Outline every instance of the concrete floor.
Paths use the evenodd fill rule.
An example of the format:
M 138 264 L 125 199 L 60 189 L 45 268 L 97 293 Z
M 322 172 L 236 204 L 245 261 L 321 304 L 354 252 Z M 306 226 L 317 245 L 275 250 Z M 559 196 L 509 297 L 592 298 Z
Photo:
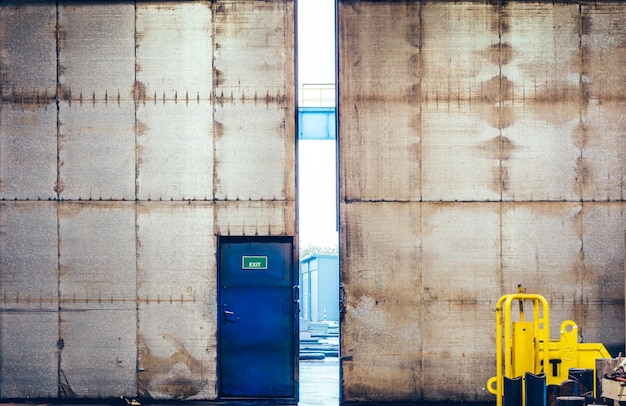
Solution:
M 327 357 L 322 360 L 300 360 L 300 399 L 298 406 L 339 406 L 339 358 L 335 357 Z M 9 402 L 0 402 L 0 406 L 64 406 L 68 405 L 75 406 L 125 406 L 125 403 L 120 401 L 119 403 L 77 402 L 68 403 L 58 402 L 60 403 L 24 402 L 15 403 Z M 172 406 L 182 404 L 176 402 L 166 403 L 145 403 L 154 406 Z M 436 406 L 457 406 L 462 405 L 459 403 L 437 403 Z M 486 404 L 475 403 L 471 406 L 482 406 Z M 201 403 L 198 404 L 208 405 L 221 403 Z M 433 404 L 420 404 L 424 406 L 430 405 L 434 406 Z M 391 404 L 386 404 L 383 406 L 394 406 Z M 376 406 L 372 402 L 369 406 Z M 491 403 L 487 406 L 494 406 Z M 251 403 L 245 403 L 247 406 Z
M 335 357 L 327 357 L 323 360 L 300 360 L 300 399 L 299 406 L 334 406 L 339 405 L 339 359 Z

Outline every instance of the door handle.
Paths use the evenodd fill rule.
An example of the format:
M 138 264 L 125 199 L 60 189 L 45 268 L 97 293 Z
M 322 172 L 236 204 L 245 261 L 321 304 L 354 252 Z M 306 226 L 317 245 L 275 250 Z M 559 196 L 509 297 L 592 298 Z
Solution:
M 292 287 L 292 294 L 293 302 L 295 303 L 299 303 L 300 301 L 299 286 L 296 285 Z
M 340 284 L 339 289 L 339 312 L 340 320 L 343 320 L 346 310 L 347 296 L 345 286 L 342 284 Z
M 235 323 L 238 318 L 239 317 L 235 317 L 235 312 L 229 310 L 223 309 L 224 321 L 225 322 L 230 322 Z M 226 306 L 225 304 L 224 307 Z

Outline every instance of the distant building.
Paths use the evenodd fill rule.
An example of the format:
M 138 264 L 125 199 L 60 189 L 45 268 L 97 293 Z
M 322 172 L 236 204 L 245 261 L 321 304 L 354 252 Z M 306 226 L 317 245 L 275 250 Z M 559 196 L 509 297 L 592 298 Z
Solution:
M 313 322 L 320 321 L 339 321 L 339 261 L 337 255 L 310 255 L 300 260 L 300 300 L 301 304 L 300 311 L 300 318 L 306 320 Z

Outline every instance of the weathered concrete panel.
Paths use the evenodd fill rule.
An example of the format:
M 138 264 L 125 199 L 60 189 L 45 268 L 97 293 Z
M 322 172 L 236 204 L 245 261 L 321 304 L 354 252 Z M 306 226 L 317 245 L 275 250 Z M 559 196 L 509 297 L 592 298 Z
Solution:
M 626 81 L 626 71 L 621 68 L 626 58 L 626 32 L 620 28 L 626 26 L 626 4 L 619 2 L 591 2 L 581 4 L 581 41 L 583 69 L 582 71 L 586 97 L 604 102 L 612 100 L 624 100 L 623 86 Z
M 619 203 L 614 202 L 608 203 L 585 203 L 583 207 L 583 231 L 582 235 L 584 254 L 583 260 L 582 295 L 575 319 L 581 327 L 584 340 L 590 342 L 604 342 L 607 347 L 615 351 L 623 351 L 623 343 L 622 338 L 624 318 L 624 303 L 622 286 L 624 286 L 624 232 L 626 228 L 626 208 L 623 202 Z
M 559 122 L 577 117 L 579 112 L 578 105 L 582 98 L 581 79 L 581 16 L 578 3 L 571 2 L 539 3 L 520 2 L 509 4 L 493 15 L 500 19 L 500 39 L 501 58 L 497 66 L 501 66 L 501 74 L 510 90 L 502 102 L 521 102 L 535 114 L 542 114 L 546 120 Z M 563 104 L 570 107 L 564 109 Z M 574 102 L 573 106 L 566 103 Z
M 127 309 L 111 309 L 105 310 L 93 305 L 82 306 L 79 311 L 61 311 L 58 323 L 59 335 L 59 398 L 105 398 L 114 396 L 135 396 L 137 388 L 137 314 L 134 305 Z
M 56 93 L 56 65 L 48 62 L 56 58 L 56 8 L 50 4 L 33 5 L 11 4 L 0 8 L 0 74 L 0 90 L 2 101 L 0 107 L 0 199 L 47 199 L 55 197 L 56 175 L 56 109 L 52 103 Z
M 294 76 L 293 51 L 294 42 L 293 29 L 293 6 L 292 2 L 276 1 L 259 2 L 254 0 L 222 1 L 214 7 L 214 61 L 213 75 L 214 93 L 217 98 L 254 100 L 263 103 L 269 102 L 283 104 L 286 96 L 292 95 L 295 89 L 292 81 Z
M 295 200 L 295 172 L 292 164 L 295 160 L 294 125 L 293 97 L 295 88 L 289 79 L 295 76 L 292 50 L 294 46 L 293 27 L 293 4 L 286 2 L 233 1 L 221 3 L 216 7 L 214 17 L 215 31 L 214 79 L 216 104 L 214 113 L 215 127 L 215 198 L 219 200 Z M 276 156 L 286 157 L 279 161 Z
M 52 104 L 47 104 L 45 108 L 29 105 L 2 103 L 0 107 L 0 172 L 0 199 L 7 200 L 36 200 L 41 199 L 46 200 L 56 197 L 57 171 L 57 149 L 56 126 L 57 110 Z
M 373 102 L 384 103 L 394 100 L 405 102 L 413 102 L 419 114 L 420 64 L 421 29 L 418 15 L 421 7 L 418 3 L 412 4 L 408 2 L 401 5 L 396 5 L 385 2 L 374 2 L 363 8 L 357 1 L 347 5 L 340 16 L 342 29 L 337 33 L 343 41 L 350 41 L 355 45 L 352 49 L 339 48 L 342 74 L 351 77 L 358 77 L 359 81 L 347 81 L 340 86 L 345 92 L 347 106 L 354 107 L 357 102 L 361 108 L 366 100 L 368 105 Z M 387 24 L 388 20 L 402 23 Z M 398 81 L 398 76 L 408 80 Z M 411 15 L 416 18 L 406 18 Z
M 68 202 L 58 205 L 59 215 L 59 283 L 60 305 L 62 309 L 120 309 L 131 310 L 136 308 L 136 257 L 135 212 L 134 202 L 92 202 L 88 204 L 80 202 Z
M 108 102 L 100 100 L 96 103 L 59 102 L 59 181 L 59 195 L 63 200 L 135 200 L 135 107 L 133 101 Z
M 345 161 L 343 184 L 341 190 L 346 200 L 357 197 L 375 200 L 387 199 L 420 200 L 420 145 L 419 64 L 419 21 L 411 22 L 410 27 L 403 24 L 388 24 L 386 19 L 380 19 L 381 14 L 390 20 L 395 19 L 394 15 L 415 15 L 419 7 L 414 5 L 397 7 L 381 2 L 364 9 L 354 3 L 342 17 L 343 23 L 348 29 L 339 31 L 339 36 L 348 36 L 357 45 L 349 49 L 340 49 L 340 59 L 344 61 L 342 68 L 348 77 L 358 77 L 359 81 L 347 81 L 341 85 L 345 92 L 344 106 L 349 114 L 342 114 L 340 118 L 348 127 L 354 128 L 354 132 L 346 133 L 346 155 L 359 156 L 358 160 Z M 410 169 L 399 174 L 395 169 L 398 163 Z M 381 121 L 376 117 L 380 112 L 390 119 Z M 401 81 L 395 80 L 398 76 L 406 79 Z M 358 92 L 350 91 L 358 87 Z
M 420 301 L 421 281 L 419 207 L 418 203 L 354 203 L 343 205 L 342 210 L 352 221 L 344 226 L 340 233 L 341 243 L 345 250 L 340 269 L 342 282 L 346 287 L 347 297 L 343 330 L 349 333 L 341 337 L 343 361 L 344 396 L 351 400 L 374 401 L 383 399 L 390 393 L 381 394 L 368 380 L 371 371 L 377 371 L 380 387 L 390 388 L 392 395 L 390 400 L 402 400 L 419 388 L 415 381 L 421 374 L 419 356 L 423 349 Z
M 251 101 L 231 101 L 218 104 L 215 108 L 215 150 L 214 154 L 215 164 L 215 198 L 219 200 L 291 200 L 295 199 L 295 188 L 293 187 L 295 176 L 292 165 L 293 159 L 276 159 L 277 156 L 295 158 L 294 140 L 289 136 L 289 129 L 286 125 L 287 117 L 283 103 L 265 102 L 255 103 Z
M 529 202 L 524 204 L 503 203 L 502 210 L 502 266 L 505 273 L 505 286 L 513 287 L 520 283 L 530 292 L 536 291 L 543 286 L 565 285 L 569 287 L 580 286 L 580 272 L 582 248 L 581 224 L 582 216 L 580 203 L 568 202 L 547 204 L 540 202 Z
M 244 236 L 265 235 L 269 236 L 278 235 L 294 235 L 296 231 L 295 228 L 295 201 L 230 201 L 228 202 L 217 202 L 215 207 L 216 213 L 215 234 L 220 235 L 235 236 L 239 235 Z M 254 221 L 250 218 L 253 213 Z
M 137 4 L 136 31 L 136 66 L 137 78 L 135 96 L 141 100 L 150 101 L 167 99 L 180 101 L 195 100 L 207 100 L 211 98 L 212 90 L 212 68 L 213 48 L 212 41 L 213 33 L 211 1 L 195 1 L 193 2 L 154 2 Z
M 501 115 L 509 118 L 501 125 L 501 135 L 507 142 L 502 151 L 503 181 L 503 199 L 520 201 L 537 200 L 576 200 L 580 198 L 580 184 L 579 161 L 581 153 L 579 124 L 582 95 L 581 83 L 580 16 L 578 4 L 533 4 L 517 2 L 505 8 L 500 15 L 502 28 L 500 48 L 507 48 L 508 58 L 500 60 L 502 83 L 506 84 L 507 90 L 502 86 L 499 102 Z
M 55 4 L 23 4 L 17 2 L 3 6 L 0 10 L 0 46 L 2 50 L 0 54 L 0 90 L 3 103 L 45 103 L 52 102 L 56 94 L 57 80 L 57 68 L 56 63 L 49 63 L 56 60 L 57 44 L 55 32 L 57 13 Z
M 213 135 L 212 104 L 208 101 L 176 101 L 156 102 L 149 101 L 137 107 L 137 186 L 139 200 L 213 200 Z
M 195 301 L 169 301 L 142 303 L 139 308 L 138 355 L 138 394 L 144 398 L 167 399 L 211 400 L 216 398 L 216 384 L 217 380 L 216 365 L 217 348 L 216 344 L 217 324 L 214 294 L 204 298 L 198 293 Z M 213 299 L 208 306 L 207 299 Z
M 422 375 L 416 390 L 422 398 L 431 401 L 475 402 L 485 400 L 485 382 L 494 375 L 495 322 L 494 309 L 498 299 L 490 300 L 487 293 L 474 299 L 464 297 L 425 301 L 422 308 L 423 317 L 421 322 L 422 342 L 422 351 L 418 357 L 422 368 Z M 416 397 L 408 393 L 404 398 L 410 400 Z M 471 284 L 466 282 L 468 292 Z
M 2 278 L 0 278 L 0 293 L 3 297 L 0 301 L 0 312 L 12 310 L 58 310 L 58 246 L 57 223 L 57 206 L 52 202 L 2 202 L 0 204 L 0 262 L 2 269 Z
M 142 202 L 137 209 L 137 296 L 140 303 L 165 302 L 189 302 L 204 301 L 210 303 L 215 299 L 214 285 L 216 281 L 215 270 L 214 206 L 212 202 Z M 171 275 L 177 275 L 173 280 Z M 211 303 L 210 308 L 215 307 Z
M 624 111 L 626 103 L 619 101 L 605 101 L 591 100 L 587 105 L 584 113 L 581 134 L 583 149 L 581 165 L 583 185 L 582 190 L 583 199 L 587 201 L 626 201 L 626 136 L 626 123 L 624 119 Z
M 2 273 L 0 281 L 0 372 L 2 379 L 0 394 L 1 398 L 16 398 L 57 397 L 58 377 L 58 356 L 57 352 L 58 330 L 58 261 L 57 208 L 54 202 L 13 202 L 0 202 L 0 262 Z
M 214 399 L 216 395 L 216 323 L 217 302 L 215 286 L 216 282 L 216 268 L 214 228 L 214 203 L 194 202 L 143 202 L 138 208 L 138 283 L 138 337 L 139 353 L 138 357 L 139 382 L 138 393 L 143 397 L 174 399 Z M 177 275 L 175 279 L 170 278 L 173 274 Z
M 502 216 L 502 257 L 503 285 L 510 292 L 514 292 L 517 285 L 521 284 L 530 292 L 539 292 L 546 297 L 550 305 L 551 337 L 558 338 L 560 323 L 567 319 L 577 319 L 571 312 L 572 302 L 581 296 L 583 246 L 582 241 L 582 210 L 580 202 L 555 202 L 548 204 L 541 202 L 503 203 Z
M 58 271 L 57 208 L 54 202 L 1 202 L 0 207 L 0 260 L 2 271 L 0 282 L 0 346 L 0 373 L 3 378 L 0 393 L 1 398 L 34 398 L 39 397 L 56 398 L 58 390 L 58 355 L 57 351 L 58 331 Z
M 354 133 L 346 134 L 346 145 L 344 154 L 361 158 L 345 162 L 343 171 L 346 175 L 342 178 L 344 199 L 349 200 L 356 197 L 378 200 L 420 200 L 420 159 L 422 143 L 418 134 L 420 128 L 415 128 L 420 119 L 420 108 L 392 102 L 386 103 L 373 100 L 371 102 L 355 105 L 352 114 L 343 116 L 345 124 L 355 129 Z M 379 120 L 377 114 L 383 113 L 389 120 Z M 399 173 L 396 169 L 399 164 L 408 169 Z
M 601 341 L 616 353 L 623 350 L 623 283 L 624 142 L 621 95 L 623 91 L 622 35 L 614 32 L 624 18 L 624 4 L 611 2 L 580 5 L 574 2 L 440 2 L 339 1 L 339 113 L 340 199 L 342 278 L 347 294 L 347 307 L 342 326 L 342 342 L 350 357 L 342 362 L 344 402 L 392 401 L 485 401 L 494 399 L 483 387 L 495 371 L 494 305 L 502 294 L 515 292 L 519 283 L 529 291 L 546 296 L 550 304 L 551 334 L 557 338 L 562 320 L 576 320 L 585 341 Z M 387 265 L 371 261 L 378 283 L 367 285 L 359 277 L 364 273 L 363 262 L 372 257 L 372 247 L 392 247 L 393 261 Z M 386 341 L 370 332 L 404 330 L 407 324 L 414 325 L 415 338 L 396 337 L 394 357 L 387 357 Z M 405 291 L 414 291 L 414 301 L 396 301 L 396 312 L 404 318 L 382 317 L 376 304 Z M 403 250 L 408 241 L 417 241 L 417 275 L 404 276 L 397 270 L 416 254 Z M 389 150 L 399 151 L 388 173 Z M 401 97 L 403 86 L 412 85 L 412 97 Z M 411 383 L 412 369 L 406 365 L 416 365 L 419 371 Z M 404 277 L 404 286 L 398 287 L 395 279 Z
M 421 205 L 420 227 L 422 234 L 422 290 L 420 294 L 423 302 L 458 302 L 473 305 L 477 303 L 497 299 L 500 294 L 502 237 L 500 233 L 501 219 L 501 203 L 477 203 L 473 204 L 453 203 L 430 203 Z M 476 287 L 482 287 L 478 292 Z
M 578 135 L 580 127 L 579 116 L 558 113 L 559 106 L 570 112 L 572 108 L 577 109 L 573 104 L 566 105 L 558 101 L 554 111 L 556 118 L 547 120 L 545 116 L 553 113 L 545 113 L 546 106 L 539 106 L 536 111 L 517 104 L 513 107 L 515 123 L 503 130 L 502 169 L 503 200 L 522 201 L 575 201 L 580 199 L 580 188 L 581 174 L 579 166 L 581 151 Z
M 0 396 L 5 399 L 18 398 L 56 398 L 58 394 L 58 314 L 56 310 L 47 310 L 31 306 L 31 311 L 8 311 L 4 309 L 0 310 L 0 337 L 2 344 L 0 348 L 0 372 L 2 376 L 2 384 L 0 388 Z
M 452 104 L 440 109 L 431 104 L 425 105 L 421 117 L 422 149 L 421 153 L 422 189 L 422 198 L 426 201 L 468 201 L 475 200 L 496 201 L 500 200 L 502 187 L 500 159 L 503 145 L 508 145 L 499 135 L 497 129 L 485 128 L 484 116 L 492 113 L 489 106 L 473 106 L 465 102 Z M 397 172 L 397 166 L 391 168 Z
M 410 25 L 420 20 L 422 30 L 412 35 L 420 38 L 420 59 L 417 63 L 421 65 L 421 74 L 419 78 L 421 98 L 419 102 L 431 104 L 445 111 L 448 105 L 453 105 L 465 100 L 474 100 L 478 106 L 483 103 L 493 108 L 497 105 L 501 89 L 499 79 L 501 58 L 506 58 L 507 50 L 499 46 L 499 37 L 500 33 L 498 15 L 494 11 L 495 7 L 477 2 L 464 2 L 460 5 L 447 2 L 414 2 L 420 5 L 419 14 L 400 18 L 408 20 L 401 25 Z M 485 111 L 484 119 L 497 128 L 500 117 L 497 113 Z
M 84 101 L 105 100 L 116 102 L 120 100 L 132 100 L 135 77 L 135 5 L 131 3 L 103 4 L 94 4 L 70 2 L 60 2 L 58 13 L 58 40 L 59 98 L 66 100 Z

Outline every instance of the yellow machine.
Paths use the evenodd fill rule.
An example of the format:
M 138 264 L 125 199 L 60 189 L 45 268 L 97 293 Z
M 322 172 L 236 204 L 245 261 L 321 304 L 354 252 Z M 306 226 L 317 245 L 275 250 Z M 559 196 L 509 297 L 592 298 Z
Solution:
M 538 374 L 545 373 L 546 385 L 559 385 L 569 377 L 569 369 L 574 368 L 593 369 L 595 378 L 595 359 L 612 357 L 602 343 L 578 343 L 578 326 L 571 320 L 564 321 L 560 327 L 560 336 L 558 340 L 551 340 L 548 302 L 543 296 L 536 294 L 527 294 L 520 285 L 517 293 L 505 295 L 499 299 L 496 309 L 496 376 L 488 380 L 487 389 L 497 397 L 497 406 L 502 406 L 504 393 L 504 378 L 514 379 L 519 378 L 524 379 L 525 373 Z M 524 304 L 532 304 L 533 309 L 532 320 L 525 320 Z M 518 303 L 517 320 L 512 322 L 512 308 L 514 302 Z

